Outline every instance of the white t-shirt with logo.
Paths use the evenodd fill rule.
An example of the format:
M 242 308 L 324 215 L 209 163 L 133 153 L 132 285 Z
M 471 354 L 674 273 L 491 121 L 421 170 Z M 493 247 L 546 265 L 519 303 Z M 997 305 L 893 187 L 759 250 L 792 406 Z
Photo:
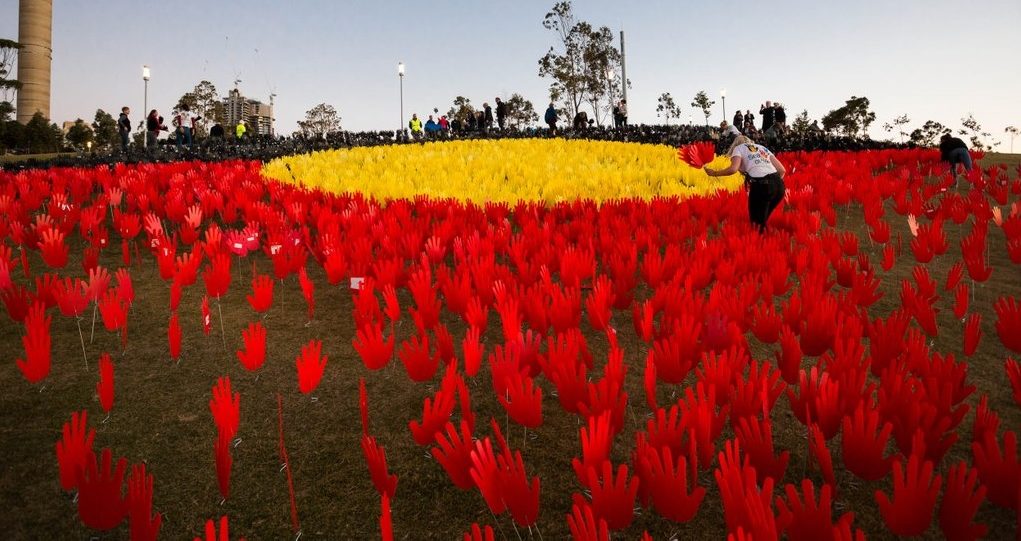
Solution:
M 742 172 L 753 178 L 760 178 L 773 173 L 777 173 L 776 168 L 771 164 L 770 157 L 774 155 L 765 147 L 752 143 L 746 143 L 736 147 L 731 154 L 731 157 L 740 157 L 742 161 L 741 166 Z

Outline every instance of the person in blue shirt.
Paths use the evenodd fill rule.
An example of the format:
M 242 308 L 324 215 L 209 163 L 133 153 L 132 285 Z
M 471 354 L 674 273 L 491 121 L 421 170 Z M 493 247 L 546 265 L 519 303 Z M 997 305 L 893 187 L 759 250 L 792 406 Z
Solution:
M 550 131 L 550 135 L 556 135 L 558 114 L 555 108 L 554 103 L 551 102 L 545 113 L 544 120 L 549 127 Z
M 424 129 L 427 136 L 431 138 L 437 136 L 441 130 L 440 126 L 434 119 L 432 115 L 430 115 L 425 125 Z

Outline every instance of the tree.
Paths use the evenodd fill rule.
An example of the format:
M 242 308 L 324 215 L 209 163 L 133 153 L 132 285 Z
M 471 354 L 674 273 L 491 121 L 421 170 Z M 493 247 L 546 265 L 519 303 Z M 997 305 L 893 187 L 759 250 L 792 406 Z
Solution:
M 620 64 L 620 51 L 613 46 L 613 32 L 606 26 L 596 29 L 589 23 L 576 21 L 570 1 L 560 1 L 544 16 L 543 27 L 557 34 L 560 48 L 551 47 L 539 61 L 539 76 L 551 79 L 549 90 L 551 101 L 561 101 L 572 118 L 577 114 L 584 101 L 591 105 L 596 123 L 601 125 L 601 112 L 611 108 L 613 82 L 607 74 Z M 607 99 L 607 105 L 603 106 L 603 99 Z
M 0 39 L 0 103 L 11 103 L 14 95 L 21 85 L 19 81 L 11 77 L 11 73 L 20 45 L 18 42 L 6 39 Z
M 119 144 L 119 134 L 116 120 L 108 113 L 101 109 L 97 109 L 95 114 L 94 121 L 91 126 L 95 136 L 95 142 L 98 147 L 105 148 L 112 148 Z
M 611 75 L 620 63 L 620 54 L 614 45 L 614 37 L 612 32 L 607 26 L 603 26 L 596 30 L 583 23 L 583 31 L 587 31 L 583 55 L 586 61 L 585 86 L 585 99 L 594 112 L 594 118 L 597 125 L 602 125 L 602 112 L 610 112 L 614 106 L 613 102 L 615 95 L 615 79 Z
M 909 134 L 901 127 L 911 122 L 906 114 L 894 118 L 893 123 L 885 123 L 883 127 L 885 131 L 889 133 L 896 129 L 897 129 L 900 136 L 901 143 L 905 142 L 903 137 Z
M 793 134 L 804 135 L 811 129 L 809 115 L 807 109 L 804 110 L 796 116 L 791 125 L 791 130 Z
M 845 105 L 828 113 L 822 119 L 823 127 L 828 132 L 839 131 L 850 137 L 862 136 L 866 136 L 868 128 L 876 118 L 875 113 L 869 110 L 870 102 L 868 98 L 852 96 L 850 99 L 846 100 Z
M 51 124 L 40 112 L 36 112 L 31 119 L 24 127 L 24 136 L 21 147 L 25 148 L 31 153 L 43 153 L 58 152 L 62 148 L 63 134 L 59 127 L 55 124 Z
M 78 118 L 68 131 L 66 135 L 66 139 L 71 146 L 78 150 L 84 150 L 90 142 L 94 141 L 95 135 L 91 127 L 82 119 Z
M 1010 136 L 1010 153 L 1013 153 L 1013 145 L 1014 139 L 1019 133 L 1019 129 L 1012 125 L 1006 127 L 1004 131 Z
M 973 149 L 978 150 L 991 150 L 1000 143 L 987 144 L 983 141 L 992 135 L 987 132 L 983 132 L 981 126 L 970 112 L 967 117 L 961 119 L 962 127 L 958 132 L 960 135 L 969 137 Z
M 24 127 L 13 119 L 13 114 L 15 109 L 11 103 L 7 101 L 0 101 L 0 154 L 6 153 L 10 149 L 17 148 L 22 145 L 24 133 Z
M 532 102 L 526 99 L 518 93 L 513 93 L 505 102 L 507 109 L 507 119 L 510 127 L 517 129 L 527 127 L 538 120 L 538 116 L 535 110 Z
M 475 110 L 471 104 L 470 99 L 463 96 L 457 96 L 454 100 L 453 105 L 447 113 L 448 120 L 452 122 L 455 120 L 459 121 L 462 127 L 466 127 L 470 116 L 474 118 Z
M 306 135 L 317 137 L 323 137 L 328 134 L 340 130 L 340 118 L 335 108 L 331 105 L 321 103 L 306 112 L 305 120 L 298 122 L 301 131 Z
M 671 118 L 680 118 L 681 114 L 681 109 L 677 106 L 669 92 L 664 92 L 658 99 L 658 104 L 656 109 L 658 118 L 660 116 L 664 117 L 666 124 L 669 125 Z
M 701 109 L 705 118 L 706 126 L 708 126 L 708 120 L 711 114 L 711 109 L 715 102 L 715 101 L 709 99 L 707 94 L 704 90 L 698 92 L 693 99 L 691 106 L 692 108 Z
M 216 87 L 211 82 L 204 80 L 195 86 L 191 92 L 186 93 L 179 99 L 175 109 L 180 110 L 184 105 L 188 105 L 190 111 L 203 118 L 206 122 L 199 123 L 197 130 L 200 135 L 204 135 L 206 131 L 205 126 L 224 122 L 226 117 L 224 104 L 218 95 Z
M 919 146 L 930 147 L 934 146 L 938 137 L 945 133 L 950 133 L 950 130 L 938 122 L 931 120 L 927 120 L 922 127 L 912 131 L 909 136 L 909 142 Z

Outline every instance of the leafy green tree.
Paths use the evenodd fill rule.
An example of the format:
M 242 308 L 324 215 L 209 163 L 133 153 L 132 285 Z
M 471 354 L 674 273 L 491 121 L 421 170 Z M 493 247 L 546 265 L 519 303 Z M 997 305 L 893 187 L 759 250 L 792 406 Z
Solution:
M 911 121 L 906 114 L 897 117 L 896 116 L 892 123 L 884 123 L 883 129 L 889 133 L 897 129 L 900 136 L 901 143 L 903 143 L 905 136 L 910 135 L 902 128 Z
M 175 107 L 179 111 L 183 105 L 188 105 L 190 111 L 201 117 L 205 121 L 199 123 L 197 130 L 199 135 L 205 135 L 207 131 L 206 126 L 224 122 L 226 117 L 224 105 L 214 84 L 204 79 L 194 87 L 192 91 L 182 95 Z
M 460 122 L 462 126 L 466 126 L 469 118 L 475 116 L 475 109 L 471 104 L 470 99 L 463 96 L 457 96 L 454 100 L 453 105 L 447 113 L 448 120 L 452 122 L 456 120 Z
M 671 118 L 680 118 L 681 114 L 681 109 L 677 105 L 669 92 L 664 92 L 658 99 L 658 104 L 656 109 L 658 118 L 661 115 L 665 120 L 666 124 L 669 125 Z
M 91 127 L 82 119 L 78 118 L 68 131 L 66 135 L 66 139 L 71 146 L 79 151 L 84 150 L 88 147 L 88 143 L 93 142 L 96 137 Z
M 321 103 L 306 112 L 305 121 L 298 121 L 299 127 L 304 134 L 316 137 L 322 137 L 333 132 L 339 131 L 341 126 L 340 119 L 336 110 L 332 105 Z
M 538 116 L 531 101 L 526 99 L 520 93 L 514 93 L 505 101 L 507 109 L 507 118 L 509 126 L 516 129 L 527 127 L 538 120 Z
M 803 135 L 807 133 L 811 128 L 809 116 L 807 109 L 804 110 L 796 116 L 791 124 L 791 130 L 793 134 Z
M 708 127 L 708 121 L 711 115 L 711 109 L 715 102 L 715 101 L 709 99 L 707 94 L 704 90 L 698 92 L 693 99 L 691 106 L 693 108 L 700 109 L 704 115 L 706 124 Z
M 597 29 L 588 22 L 576 21 L 570 1 L 557 2 L 544 18 L 543 27 L 556 33 L 559 42 L 556 47 L 551 47 L 539 61 L 539 76 L 551 79 L 549 90 L 551 101 L 562 103 L 572 118 L 577 114 L 583 103 L 588 103 L 592 108 L 595 121 L 601 124 L 601 111 L 609 110 L 613 95 L 613 84 L 608 77 L 608 72 L 620 64 L 620 52 L 613 44 L 613 34 L 609 28 L 604 26 Z
M 912 131 L 909 136 L 909 142 L 919 146 L 930 147 L 935 146 L 937 138 L 946 133 L 950 133 L 950 130 L 940 123 L 932 120 L 927 120 L 922 127 Z
M 11 103 L 13 96 L 20 87 L 20 82 L 11 77 L 14 61 L 20 48 L 20 44 L 15 41 L 7 39 L 0 39 L 0 102 L 4 102 Z
M 876 119 L 875 113 L 869 110 L 870 102 L 868 98 L 852 96 L 850 99 L 846 100 L 845 105 L 826 114 L 822 119 L 823 128 L 828 132 L 838 131 L 850 137 L 865 136 L 869 127 Z
M 969 137 L 972 147 L 976 150 L 980 150 L 991 151 L 999 142 L 988 144 L 984 141 L 992 135 L 983 131 L 981 126 L 970 112 L 967 117 L 961 119 L 962 123 L 962 129 L 958 132 L 960 135 Z
M 24 138 L 21 146 L 26 149 L 31 153 L 49 153 L 61 151 L 62 146 L 63 134 L 59 127 L 55 124 L 51 124 L 40 112 L 36 112 L 31 119 L 24 127 Z
M 91 126 L 95 136 L 95 144 L 101 148 L 113 148 L 119 144 L 119 135 L 116 120 L 108 113 L 101 109 L 97 109 L 95 114 L 94 121 Z
M 24 127 L 13 119 L 13 114 L 15 109 L 11 103 L 6 101 L 0 101 L 0 154 L 6 153 L 9 149 L 15 149 L 20 147 L 22 143 L 24 134 Z

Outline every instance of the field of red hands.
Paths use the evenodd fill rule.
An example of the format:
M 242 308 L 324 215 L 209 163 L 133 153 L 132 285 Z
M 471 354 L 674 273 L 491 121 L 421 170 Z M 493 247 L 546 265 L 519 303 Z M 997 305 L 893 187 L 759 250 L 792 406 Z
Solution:
M 789 198 L 764 237 L 752 232 L 741 193 L 697 199 L 481 206 L 422 198 L 382 203 L 297 189 L 261 179 L 257 163 L 181 164 L 0 174 L 0 294 L 7 310 L 2 338 L 13 362 L 0 376 L 3 526 L 14 537 L 85 537 L 105 531 L 135 540 L 203 535 L 206 520 L 229 514 L 232 534 L 252 539 L 301 537 L 447 539 L 461 535 L 600 539 L 609 531 L 654 538 L 833 539 L 911 535 L 1003 538 L 1016 529 L 1021 472 L 1016 445 L 1021 397 L 1021 347 L 1021 183 L 1014 168 L 990 165 L 959 181 L 947 176 L 932 151 L 787 154 Z

